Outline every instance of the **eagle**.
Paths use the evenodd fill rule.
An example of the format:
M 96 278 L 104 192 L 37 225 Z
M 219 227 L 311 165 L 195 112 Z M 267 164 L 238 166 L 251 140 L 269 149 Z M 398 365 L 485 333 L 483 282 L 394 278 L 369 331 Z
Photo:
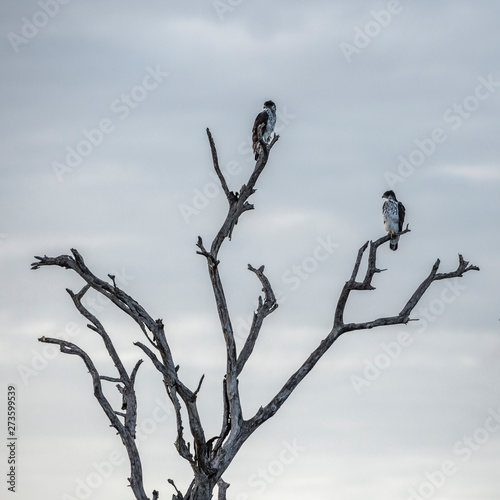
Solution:
M 257 160 L 261 152 L 261 146 L 258 139 L 258 129 L 261 124 L 264 124 L 262 135 L 263 140 L 268 144 L 275 127 L 276 121 L 276 106 L 274 102 L 269 100 L 264 103 L 263 110 L 257 116 L 253 125 L 252 136 L 253 150 L 255 154 L 255 160 Z
M 391 190 L 384 192 L 382 198 L 386 198 L 382 209 L 385 229 L 390 234 L 390 249 L 394 251 L 398 249 L 399 234 L 402 230 L 405 216 L 405 207 L 401 202 L 397 200 L 395 193 Z

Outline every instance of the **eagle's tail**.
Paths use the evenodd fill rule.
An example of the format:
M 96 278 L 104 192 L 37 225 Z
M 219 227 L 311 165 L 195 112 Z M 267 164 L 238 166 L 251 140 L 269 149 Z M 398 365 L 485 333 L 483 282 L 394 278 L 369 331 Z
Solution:
M 393 236 L 395 237 L 391 237 L 390 242 L 390 249 L 394 251 L 396 251 L 398 247 L 399 237 L 400 236 Z

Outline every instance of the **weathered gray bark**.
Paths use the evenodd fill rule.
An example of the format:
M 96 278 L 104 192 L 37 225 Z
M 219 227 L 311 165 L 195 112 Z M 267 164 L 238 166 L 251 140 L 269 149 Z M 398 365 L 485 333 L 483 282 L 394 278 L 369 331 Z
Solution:
M 253 351 L 265 319 L 278 305 L 270 283 L 264 273 L 264 266 L 256 268 L 249 264 L 248 268 L 260 281 L 263 293 L 260 297 L 246 341 L 241 351 L 237 352 L 233 328 L 219 271 L 218 252 L 226 239 L 230 239 L 240 216 L 254 207 L 247 201 L 255 191 L 256 183 L 267 163 L 270 151 L 280 136 L 275 136 L 268 146 L 258 134 L 263 150 L 247 183 L 243 185 L 238 193 L 231 192 L 219 167 L 215 143 L 207 128 L 214 168 L 228 202 L 228 214 L 208 251 L 200 236 L 197 243 L 198 253 L 205 257 L 226 348 L 226 374 L 222 384 L 224 405 L 220 433 L 207 441 L 197 407 L 197 395 L 201 388 L 203 377 L 194 391 L 185 386 L 179 377 L 161 319 L 154 320 L 141 305 L 117 286 L 113 276 L 109 275 L 111 283 L 100 279 L 89 270 L 79 252 L 73 248 L 72 254 L 55 257 L 37 257 L 32 269 L 54 265 L 75 271 L 86 283 L 78 294 L 68 291 L 77 309 L 89 322 L 88 327 L 102 337 L 105 347 L 118 372 L 117 376 L 100 375 L 89 356 L 75 344 L 63 340 L 41 337 L 39 341 L 59 345 L 62 353 L 79 355 L 87 367 L 92 378 L 96 398 L 126 447 L 131 467 L 129 483 L 137 500 L 148 500 L 143 485 L 141 461 L 135 442 L 135 431 L 137 423 L 137 405 L 134 383 L 141 359 L 129 375 L 125 369 L 108 334 L 98 319 L 83 306 L 82 297 L 91 288 L 102 294 L 137 323 L 147 341 L 133 343 L 142 350 L 160 373 L 175 412 L 177 429 L 176 448 L 180 456 L 190 463 L 194 479 L 184 495 L 179 491 L 172 480 L 167 480 L 175 490 L 173 500 L 210 500 L 217 484 L 219 500 L 225 500 L 229 485 L 221 478 L 243 444 L 256 429 L 275 414 L 294 390 L 336 340 L 344 333 L 386 325 L 405 324 L 410 320 L 410 314 L 433 281 L 463 276 L 465 272 L 480 269 L 471 265 L 460 256 L 457 269 L 447 273 L 438 273 L 439 259 L 435 263 L 428 276 L 415 291 L 399 314 L 361 323 L 344 323 L 343 313 L 352 290 L 373 290 L 372 281 L 375 274 L 382 271 L 376 267 L 376 253 L 378 248 L 390 240 L 388 235 L 364 244 L 359 250 L 350 279 L 345 284 L 338 300 L 331 330 L 272 399 L 249 419 L 243 418 L 238 385 L 238 377 Z M 122 410 L 114 410 L 102 390 L 102 381 L 116 384 L 123 398 Z M 362 259 L 369 246 L 367 271 L 361 282 L 357 277 Z M 181 409 L 183 405 L 187 413 L 190 438 L 185 438 Z M 152 494 L 153 500 L 160 496 L 156 489 Z M 408 226 L 401 235 L 409 231 Z

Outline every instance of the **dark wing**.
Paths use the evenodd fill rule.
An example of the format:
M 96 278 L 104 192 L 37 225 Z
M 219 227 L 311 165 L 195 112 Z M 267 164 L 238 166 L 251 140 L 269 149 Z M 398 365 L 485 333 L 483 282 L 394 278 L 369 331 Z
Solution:
M 405 209 L 404 205 L 400 202 L 398 202 L 398 207 L 399 221 L 399 225 L 398 229 L 401 233 L 403 229 L 403 225 L 405 217 Z
M 252 133 L 252 138 L 253 150 L 256 155 L 257 155 L 258 138 L 258 128 L 261 124 L 265 124 L 264 125 L 263 129 L 265 130 L 266 125 L 269 118 L 268 113 L 265 111 L 261 111 L 257 116 L 254 123 Z

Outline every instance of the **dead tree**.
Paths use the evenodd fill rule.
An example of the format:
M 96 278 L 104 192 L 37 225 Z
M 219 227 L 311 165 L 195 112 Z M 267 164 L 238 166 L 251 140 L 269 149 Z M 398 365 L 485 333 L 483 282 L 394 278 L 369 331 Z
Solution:
M 243 415 L 237 379 L 253 351 L 266 317 L 279 306 L 263 267 L 247 267 L 259 280 L 262 290 L 249 332 L 242 348 L 239 353 L 219 271 L 219 251 L 224 242 L 230 239 L 240 216 L 255 207 L 248 201 L 268 160 L 270 152 L 279 137 L 275 135 L 269 145 L 263 141 L 261 131 L 259 135 L 262 151 L 248 180 L 237 193 L 230 191 L 219 166 L 215 143 L 209 130 L 207 130 L 214 168 L 228 202 L 228 213 L 220 229 L 208 248 L 200 236 L 197 243 L 198 253 L 206 259 L 210 279 L 226 348 L 226 371 L 222 386 L 224 404 L 220 433 L 207 439 L 197 408 L 197 396 L 202 386 L 203 376 L 194 390 L 187 387 L 180 379 L 162 320 L 153 318 L 140 304 L 116 285 L 114 276 L 108 275 L 110 281 L 103 280 L 93 274 L 76 248 L 71 250 L 72 255 L 36 257 L 31 269 L 52 266 L 70 269 L 79 275 L 86 284 L 78 293 L 67 290 L 76 308 L 89 323 L 87 327 L 100 336 L 117 372 L 111 376 L 99 374 L 89 354 L 73 343 L 55 338 L 41 337 L 39 341 L 59 345 L 61 352 L 80 356 L 92 377 L 95 398 L 120 436 L 128 454 L 131 469 L 129 484 L 137 500 L 148 500 L 149 496 L 144 492 L 141 461 L 135 439 L 137 420 L 137 402 L 134 384 L 142 359 L 137 362 L 131 373 L 127 372 L 107 331 L 97 318 L 82 303 L 82 299 L 89 289 L 93 289 L 104 296 L 135 321 L 145 337 L 145 342 L 135 342 L 160 373 L 167 393 L 172 403 L 176 419 L 177 435 L 175 446 L 180 456 L 190 464 L 193 472 L 193 480 L 184 495 L 177 488 L 173 480 L 167 480 L 175 489 L 174 500 L 209 500 L 218 484 L 218 500 L 225 500 L 228 485 L 223 479 L 223 475 L 248 437 L 277 412 L 298 385 L 339 337 L 347 332 L 389 325 L 405 324 L 409 322 L 412 311 L 433 282 L 462 276 L 466 272 L 479 269 L 465 261 L 460 254 L 457 269 L 444 273 L 438 272 L 440 263 L 439 258 L 398 314 L 359 323 L 345 323 L 344 310 L 352 291 L 374 290 L 372 283 L 374 276 L 383 270 L 377 268 L 376 260 L 378 248 L 389 241 L 389 235 L 367 242 L 359 249 L 351 276 L 342 289 L 336 306 L 332 328 L 316 348 L 289 378 L 275 396 L 250 417 Z M 105 382 L 116 384 L 122 396 L 123 405 L 120 409 L 114 409 L 102 390 Z M 363 278 L 357 278 L 364 254 L 367 253 L 367 268 Z M 187 413 L 190 437 L 185 438 L 182 405 Z M 155 489 L 150 496 L 153 500 L 158 498 L 159 494 Z M 401 234 L 409 232 L 408 226 Z

